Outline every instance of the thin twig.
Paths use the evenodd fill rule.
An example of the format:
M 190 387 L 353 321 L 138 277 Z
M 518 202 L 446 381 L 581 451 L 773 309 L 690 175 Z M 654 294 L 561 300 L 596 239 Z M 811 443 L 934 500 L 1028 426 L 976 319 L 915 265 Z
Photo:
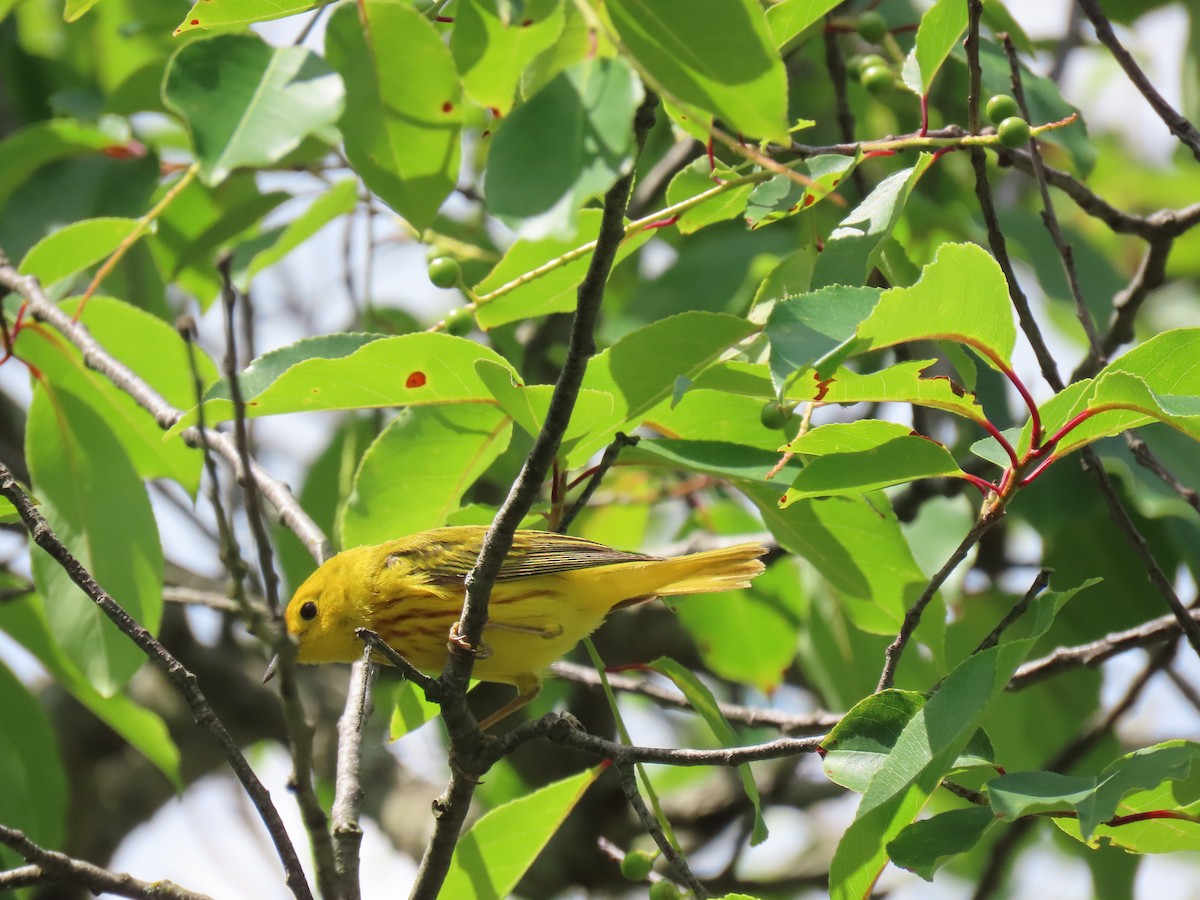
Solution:
M 257 549 L 260 574 L 265 591 L 268 611 L 279 627 L 274 642 L 284 715 L 293 767 L 289 786 L 294 793 L 312 845 L 319 891 L 323 897 L 336 897 L 339 885 L 338 870 L 326 815 L 313 787 L 313 727 L 308 720 L 301 701 L 295 674 L 295 648 L 282 625 L 277 576 L 274 565 L 273 552 L 262 510 L 256 481 L 252 478 L 242 481 L 245 502 L 245 511 Z M 231 276 L 231 256 L 227 254 L 218 260 L 217 267 L 222 283 L 226 351 L 224 368 L 234 412 L 234 433 L 242 471 L 249 471 L 251 462 L 245 407 L 239 378 L 236 333 L 236 295 Z
M 624 447 L 637 445 L 639 439 L 635 436 L 631 437 L 619 432 L 604 452 L 590 479 L 573 504 L 561 518 L 557 525 L 557 531 L 566 532 L 576 517 L 587 505 Z
M 991 512 L 986 512 L 977 519 L 960 544 L 930 581 L 922 593 L 906 612 L 899 632 L 885 652 L 885 663 L 875 692 L 886 690 L 892 687 L 899 662 L 904 650 L 920 622 L 924 610 L 941 586 L 988 530 L 999 520 L 1002 510 L 993 507 Z
M 355 633 L 367 646 L 382 656 L 401 673 L 404 678 L 421 687 L 430 702 L 440 702 L 441 686 L 437 679 L 432 678 L 419 670 L 387 643 L 375 632 L 366 628 L 357 628 Z
M 623 792 L 647 832 L 655 842 L 666 860 L 674 869 L 679 878 L 685 883 L 697 898 L 707 898 L 709 894 L 703 885 L 692 872 L 684 857 L 667 838 L 659 824 L 644 802 L 638 789 L 636 771 L 633 767 L 618 765 L 616 769 Z
M 164 673 L 190 707 L 197 723 L 211 734 L 221 747 L 233 771 L 245 789 L 270 835 L 285 869 L 288 887 L 299 900 L 311 900 L 312 895 L 297 855 L 281 819 L 266 790 L 199 688 L 195 676 L 186 668 L 99 585 L 84 566 L 57 537 L 45 519 L 32 503 L 7 467 L 0 462 L 0 492 L 12 502 L 34 541 L 64 568 L 68 575 L 117 627 L 134 642 L 154 666 Z
M 1046 656 L 1027 662 L 1020 666 L 1008 686 L 1008 690 L 1020 690 L 1061 672 L 1080 667 L 1095 667 L 1116 656 L 1132 650 L 1149 647 L 1177 639 L 1181 633 L 1179 622 L 1173 614 L 1167 614 L 1127 630 L 1110 633 L 1099 639 L 1085 644 L 1058 648 Z M 1189 614 L 1193 620 L 1200 621 L 1200 610 L 1192 609 Z
M 0 874 L 0 890 L 51 883 L 67 883 L 80 886 L 95 894 L 109 893 L 138 900 L 213 900 L 209 896 L 183 888 L 169 881 L 146 882 L 122 873 L 115 873 L 88 862 L 46 849 L 35 843 L 19 830 L 0 825 L 0 843 L 20 854 L 30 865 Z
M 1047 585 L 1053 570 L 1042 568 L 1026 593 L 993 630 L 977 647 L 973 653 L 977 654 L 997 645 L 1002 634 L 1023 615 L 1028 607 L 1036 597 Z
M 1043 161 L 1038 141 L 1031 138 L 1029 146 L 1035 176 L 1043 202 L 1042 220 L 1049 233 L 1061 260 L 1078 319 L 1086 336 L 1090 353 L 1099 357 L 1101 353 L 1100 338 L 1094 321 L 1084 299 L 1074 260 L 1073 249 L 1062 233 L 1050 194 Z M 1016 49 L 1009 35 L 1003 34 L 1002 42 L 1009 61 L 1011 83 L 1016 101 L 1024 118 L 1029 120 L 1029 113 Z
M 1200 162 L 1200 131 L 1184 116 L 1175 110 L 1161 95 L 1117 38 L 1108 19 L 1096 0 L 1078 0 L 1080 6 L 1094 27 L 1098 39 L 1105 45 L 1131 81 L 1175 136 L 1191 150 L 1196 159 Z
M 718 703 L 719 709 L 727 720 L 752 727 L 775 727 L 787 734 L 802 732 L 826 733 L 840 721 L 841 716 L 829 713 L 798 714 L 777 710 L 726 703 Z M 681 693 L 658 685 L 653 682 L 610 672 L 607 676 L 610 687 L 614 690 L 646 697 L 661 705 L 679 709 L 694 710 L 693 706 Z M 600 686 L 600 677 L 595 668 L 560 660 L 551 666 L 552 674 L 570 681 L 591 686 Z

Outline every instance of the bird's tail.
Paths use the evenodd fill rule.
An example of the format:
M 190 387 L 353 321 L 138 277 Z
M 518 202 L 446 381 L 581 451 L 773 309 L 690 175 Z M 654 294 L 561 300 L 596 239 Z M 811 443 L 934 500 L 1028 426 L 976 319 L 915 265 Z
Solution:
M 656 574 L 664 576 L 662 585 L 653 591 L 657 596 L 718 592 L 748 587 L 752 579 L 763 572 L 764 565 L 760 558 L 767 553 L 767 548 L 755 543 L 746 543 L 662 560 L 655 563 Z

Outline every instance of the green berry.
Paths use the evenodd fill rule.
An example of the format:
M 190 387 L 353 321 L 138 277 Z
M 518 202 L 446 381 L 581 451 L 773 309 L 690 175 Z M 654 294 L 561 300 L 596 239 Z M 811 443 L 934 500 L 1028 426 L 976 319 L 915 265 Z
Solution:
M 985 109 L 988 120 L 997 125 L 1007 118 L 1019 116 L 1020 112 L 1018 104 L 1014 98 L 1006 94 L 997 94 L 989 99 Z
M 632 882 L 643 882 L 649 874 L 655 861 L 655 856 L 643 850 L 633 850 L 625 855 L 621 862 L 620 867 L 623 877 Z
M 895 77 L 890 67 L 874 65 L 864 69 L 860 77 L 860 81 L 866 90 L 875 96 L 883 96 L 891 92 L 895 85 Z
M 866 56 L 856 54 L 850 57 L 847 61 L 846 66 L 848 74 L 855 79 L 859 78 L 863 69 L 863 64 Z
M 763 426 L 772 430 L 780 430 L 784 428 L 793 415 L 793 407 L 777 400 L 770 400 L 763 407 L 760 413 L 760 421 Z
M 474 327 L 475 323 L 473 312 L 467 306 L 451 311 L 444 320 L 444 327 L 447 334 L 463 337 L 469 334 Z
M 876 66 L 889 67 L 888 61 L 881 55 L 872 53 L 863 55 L 860 59 L 858 76 L 869 67 Z
M 678 889 L 674 883 L 669 881 L 660 881 L 651 885 L 649 889 L 648 896 L 649 900 L 678 900 L 681 895 Z
M 428 263 L 428 277 L 433 284 L 440 288 L 452 288 L 458 283 L 461 277 L 461 270 L 459 264 L 455 259 L 448 257 L 436 257 Z
M 857 30 L 860 37 L 872 44 L 879 44 L 888 32 L 888 28 L 885 18 L 879 13 L 873 10 L 862 13 L 859 17 L 857 23 Z
M 1028 123 L 1020 117 L 1014 116 L 1003 119 L 997 127 L 1000 143 L 1010 149 L 1018 149 L 1027 144 L 1030 138 L 1030 128 Z

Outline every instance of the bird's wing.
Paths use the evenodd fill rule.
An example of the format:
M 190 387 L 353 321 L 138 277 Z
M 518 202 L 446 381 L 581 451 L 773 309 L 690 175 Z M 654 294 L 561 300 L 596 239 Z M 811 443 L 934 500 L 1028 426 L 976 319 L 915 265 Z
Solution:
M 634 561 L 655 559 L 646 555 L 621 551 L 577 537 L 537 531 L 517 531 L 512 548 L 502 565 L 497 578 L 500 582 Z M 418 546 L 400 551 L 396 555 L 406 557 L 415 567 L 424 571 L 432 582 L 461 581 L 474 566 L 482 543 L 483 529 L 471 529 L 470 540 L 465 533 L 449 534 L 450 528 L 445 536 L 431 536 Z M 412 559 L 413 554 L 422 556 L 420 563 Z

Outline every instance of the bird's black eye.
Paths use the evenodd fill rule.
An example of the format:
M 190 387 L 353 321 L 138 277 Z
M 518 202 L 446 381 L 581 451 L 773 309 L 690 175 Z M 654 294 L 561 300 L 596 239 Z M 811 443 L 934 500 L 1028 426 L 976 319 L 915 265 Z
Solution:
M 306 601 L 301 606 L 299 610 L 300 617 L 305 620 L 313 620 L 317 615 L 318 610 L 316 602 L 311 601 Z

